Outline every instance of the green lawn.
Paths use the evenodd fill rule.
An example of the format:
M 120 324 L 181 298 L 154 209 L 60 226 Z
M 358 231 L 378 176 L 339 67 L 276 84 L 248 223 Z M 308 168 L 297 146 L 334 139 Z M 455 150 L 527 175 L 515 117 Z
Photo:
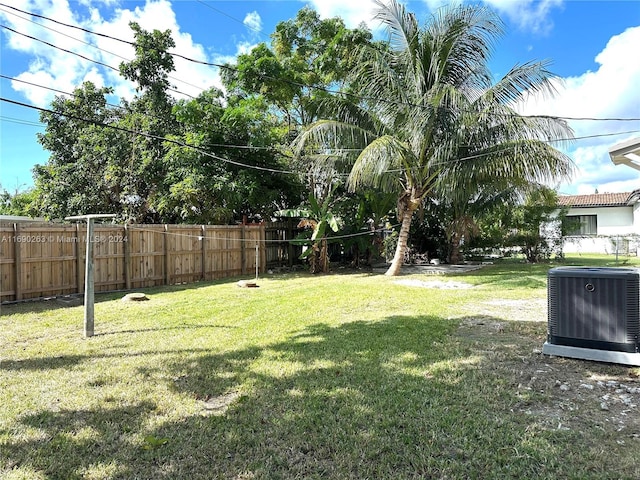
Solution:
M 82 339 L 83 308 L 64 306 L 54 300 L 2 306 L 0 321 L 0 479 L 120 479 L 437 478 L 461 479 L 518 478 L 640 478 L 640 425 L 636 403 L 640 404 L 639 369 L 542 356 L 539 352 L 545 337 L 546 270 L 552 265 L 525 265 L 513 259 L 456 277 L 401 276 L 405 279 L 467 282 L 475 286 L 468 289 L 437 289 L 408 286 L 379 274 L 277 275 L 259 279 L 260 289 L 238 288 L 233 280 L 145 291 L 151 301 L 123 304 L 120 293 L 96 296 L 96 337 Z M 569 257 L 564 264 L 614 265 L 613 257 Z M 607 410 L 600 405 L 607 394 Z M 636 262 L 625 258 L 619 265 Z

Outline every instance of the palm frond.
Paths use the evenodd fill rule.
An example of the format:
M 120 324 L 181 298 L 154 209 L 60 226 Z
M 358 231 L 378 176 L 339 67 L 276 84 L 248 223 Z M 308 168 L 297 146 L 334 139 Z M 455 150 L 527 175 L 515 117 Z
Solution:
M 385 191 L 399 192 L 403 187 L 402 178 L 407 166 L 415 157 L 412 151 L 395 137 L 391 135 L 385 135 L 374 140 L 360 153 L 353 166 L 347 182 L 348 188 L 353 191 L 361 187 L 370 187 L 379 188 Z
M 549 97 L 554 95 L 556 92 L 554 81 L 559 81 L 547 68 L 549 61 L 536 61 L 514 66 L 511 70 L 489 89 L 486 93 L 491 96 L 498 102 L 504 105 L 512 106 L 516 103 L 522 101 L 525 96 L 531 94 L 542 94 Z
M 340 151 L 346 149 L 354 149 L 363 148 L 375 137 L 375 133 L 369 131 L 355 124 L 345 122 L 330 120 L 321 120 L 312 124 L 297 137 L 292 144 L 295 155 L 300 156 L 304 154 L 306 149 L 314 152 L 330 150 Z
M 403 5 L 395 0 L 390 0 L 387 4 L 379 0 L 374 0 L 374 3 L 378 8 L 373 19 L 381 22 L 387 29 L 389 34 L 391 47 L 395 51 L 404 51 L 409 50 L 415 45 L 418 40 L 419 32 L 419 26 L 414 14 L 408 13 Z

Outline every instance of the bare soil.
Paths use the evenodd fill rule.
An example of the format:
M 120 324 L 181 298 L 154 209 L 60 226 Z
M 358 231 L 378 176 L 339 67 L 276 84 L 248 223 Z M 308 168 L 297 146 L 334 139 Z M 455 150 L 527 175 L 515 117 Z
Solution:
M 461 344 L 482 358 L 482 363 L 492 375 L 500 376 L 513 391 L 518 401 L 512 405 L 512 411 L 532 418 L 535 426 L 541 429 L 571 430 L 582 433 L 588 430 L 597 429 L 612 436 L 618 444 L 623 445 L 627 442 L 636 442 L 640 448 L 640 368 L 544 355 L 541 350 L 547 334 L 546 299 L 537 299 L 532 301 L 518 300 L 498 300 L 474 305 L 475 314 L 462 318 L 457 334 Z

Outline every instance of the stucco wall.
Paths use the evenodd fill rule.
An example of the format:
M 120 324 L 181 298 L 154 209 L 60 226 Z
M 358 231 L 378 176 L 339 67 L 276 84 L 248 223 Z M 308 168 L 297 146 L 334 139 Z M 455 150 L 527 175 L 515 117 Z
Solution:
M 634 255 L 638 255 L 638 237 L 619 236 L 606 237 L 565 237 L 563 243 L 562 251 L 566 254 L 575 253 L 594 253 L 609 254 Z
M 567 215 L 597 215 L 597 236 L 569 236 L 564 238 L 563 247 L 563 253 L 592 253 L 615 254 L 615 253 L 636 255 L 638 251 L 638 235 L 640 235 L 640 205 L 630 206 L 610 207 L 570 208 Z
M 610 236 L 640 233 L 640 211 L 637 207 L 625 206 L 619 207 L 606 207 L 584 208 L 571 208 L 568 213 L 568 216 L 577 215 L 597 215 L 597 235 L 606 235 Z M 634 227 L 634 216 L 636 220 Z

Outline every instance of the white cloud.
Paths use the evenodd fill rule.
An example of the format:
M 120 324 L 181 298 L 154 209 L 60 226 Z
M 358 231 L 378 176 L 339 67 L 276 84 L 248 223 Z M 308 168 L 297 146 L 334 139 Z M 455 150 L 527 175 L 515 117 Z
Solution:
M 256 33 L 259 33 L 262 29 L 262 20 L 260 16 L 256 10 L 247 14 L 244 19 L 243 24 L 248 28 L 252 30 Z
M 118 96 L 129 99 L 134 95 L 133 84 L 122 78 L 117 70 L 121 62 L 133 59 L 135 55 L 133 47 L 124 43 L 90 34 L 40 19 L 30 22 L 22 14 L 0 12 L 0 19 L 13 29 L 52 44 L 58 48 L 10 32 L 6 33 L 7 42 L 6 47 L 23 54 L 32 59 L 23 72 L 15 75 L 19 79 L 69 92 L 86 80 L 90 80 L 99 85 L 112 86 Z M 190 34 L 181 31 L 171 4 L 168 0 L 147 1 L 134 9 L 114 8 L 109 18 L 103 17 L 95 2 L 79 16 L 66 0 L 51 2 L 31 2 L 27 0 L 18 0 L 13 4 L 18 8 L 114 37 L 130 41 L 134 40 L 129 24 L 133 20 L 146 30 L 170 30 L 176 46 L 172 51 L 187 57 L 202 61 L 208 60 L 204 47 L 194 42 Z M 174 58 L 175 71 L 170 75 L 170 81 L 175 88 L 189 96 L 195 96 L 212 85 L 221 86 L 218 70 L 212 67 Z M 12 87 L 23 94 L 32 104 L 43 107 L 48 106 L 56 93 L 45 89 L 13 82 Z M 112 69 L 97 64 L 61 50 L 67 50 L 113 67 Z M 102 5 L 114 4 L 111 0 L 101 0 Z M 44 28 L 36 23 L 46 24 L 50 29 Z
M 375 3 L 371 0 L 348 1 L 342 0 L 308 0 L 308 2 L 318 13 L 322 19 L 337 17 L 341 17 L 348 28 L 357 28 L 362 22 L 371 27 L 376 27 L 373 23 L 374 12 L 376 8 Z
M 553 26 L 551 19 L 551 13 L 552 9 L 561 7 L 564 0 L 481 0 L 486 4 L 490 6 L 500 14 L 506 16 L 513 23 L 523 30 L 539 33 L 547 33 Z M 464 2 L 461 0 L 423 0 L 427 7 L 432 11 L 447 5 L 457 5 Z
M 640 39 L 640 25 L 626 30 L 618 35 L 612 37 L 604 48 L 595 58 L 599 69 L 585 72 L 581 75 L 562 79 L 563 84 L 558 86 L 558 94 L 552 99 L 534 98 L 519 110 L 526 114 L 546 114 L 564 117 L 585 118 L 640 118 L 640 64 L 635 60 Z M 579 171 L 572 183 L 562 187 L 569 193 L 580 190 L 593 190 L 597 187 L 600 192 L 612 191 L 635 184 L 634 188 L 640 188 L 640 172 L 623 165 L 614 166 L 607 153 L 611 146 L 630 138 L 640 137 L 640 121 L 612 121 L 574 120 L 570 123 L 577 137 L 597 137 L 580 139 L 567 151 L 577 164 Z
M 574 149 L 571 156 L 580 168 L 580 173 L 573 183 L 565 186 L 561 189 L 564 193 L 593 194 L 596 189 L 601 193 L 607 193 L 631 191 L 640 188 L 640 172 L 624 165 L 614 165 L 611 161 L 608 153 L 609 149 L 618 140 L 605 140 L 597 144 L 581 146 Z
M 547 33 L 553 26 L 551 15 L 553 8 L 561 8 L 564 0 L 481 0 L 486 4 L 495 9 L 498 13 L 507 17 L 521 29 L 538 33 Z M 365 23 L 370 29 L 376 29 L 379 25 L 373 21 L 377 7 L 373 0 L 360 0 L 356 2 L 350 2 L 343 0 L 305 0 L 320 14 L 321 18 L 341 17 L 349 28 L 355 28 L 361 23 Z M 432 12 L 444 6 L 457 5 L 465 2 L 462 0 L 421 0 Z M 407 4 L 408 0 L 404 1 L 400 0 L 400 3 Z
M 498 12 L 507 16 L 509 20 L 524 30 L 540 33 L 548 32 L 553 26 L 551 19 L 551 11 L 562 6 L 563 0 L 482 0 L 487 4 L 491 6 Z
M 15 91 L 23 93 L 27 97 L 30 102 L 36 105 L 45 106 L 51 102 L 55 93 L 41 88 L 36 88 L 29 85 L 20 81 L 27 82 L 39 85 L 54 85 L 54 78 L 49 74 L 41 69 L 34 72 L 25 72 L 20 74 L 15 77 L 18 81 L 12 81 L 12 87 Z M 70 91 L 61 89 L 59 89 L 63 91 Z

